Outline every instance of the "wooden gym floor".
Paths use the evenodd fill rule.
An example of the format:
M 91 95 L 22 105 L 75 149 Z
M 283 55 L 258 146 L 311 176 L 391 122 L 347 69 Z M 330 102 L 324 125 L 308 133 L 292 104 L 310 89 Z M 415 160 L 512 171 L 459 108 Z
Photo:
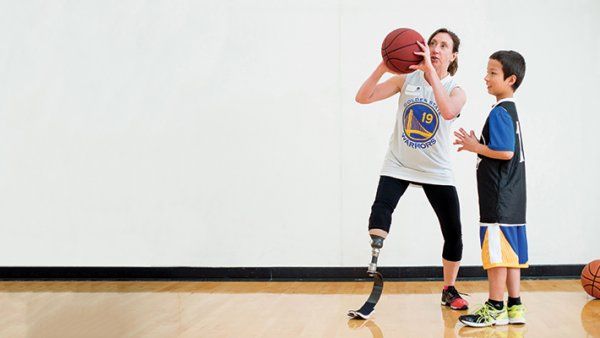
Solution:
M 526 325 L 479 329 L 464 328 L 456 320 L 461 313 L 439 306 L 441 282 L 386 282 L 383 295 L 371 320 L 366 321 L 350 320 L 346 317 L 346 310 L 360 307 L 370 292 L 372 282 L 0 282 L 0 337 L 271 337 L 600 337 L 600 300 L 593 300 L 584 293 L 578 280 L 527 280 L 522 282 L 522 298 L 528 310 Z M 472 305 L 484 302 L 487 296 L 486 281 L 467 281 L 456 285 L 461 292 L 471 293 L 468 299 Z

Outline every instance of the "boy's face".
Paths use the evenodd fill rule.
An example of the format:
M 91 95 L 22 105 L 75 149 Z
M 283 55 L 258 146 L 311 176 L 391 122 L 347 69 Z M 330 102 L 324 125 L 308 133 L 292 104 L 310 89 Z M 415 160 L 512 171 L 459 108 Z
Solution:
M 487 69 L 487 73 L 484 79 L 486 84 L 487 90 L 491 95 L 497 96 L 508 93 L 513 91 L 512 86 L 516 80 L 514 74 L 504 80 L 504 76 L 502 64 L 498 61 L 493 59 L 489 59 Z

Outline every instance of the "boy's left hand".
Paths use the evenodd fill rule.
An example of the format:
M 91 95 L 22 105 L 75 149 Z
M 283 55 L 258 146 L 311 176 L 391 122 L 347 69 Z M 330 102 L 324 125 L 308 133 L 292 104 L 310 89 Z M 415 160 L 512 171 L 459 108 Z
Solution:
M 459 131 L 455 131 L 454 134 L 457 138 L 454 142 L 453 145 L 460 145 L 457 151 L 467 150 L 478 154 L 478 150 L 481 145 L 475 135 L 474 131 L 472 130 L 468 133 L 462 128 L 460 128 Z

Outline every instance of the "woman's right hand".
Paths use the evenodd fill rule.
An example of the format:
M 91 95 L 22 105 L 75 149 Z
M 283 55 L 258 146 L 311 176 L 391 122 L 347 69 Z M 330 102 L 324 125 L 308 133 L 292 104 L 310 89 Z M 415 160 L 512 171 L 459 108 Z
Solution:
M 384 61 L 382 61 L 368 79 L 363 84 L 357 93 L 355 98 L 356 102 L 363 104 L 367 104 L 385 99 L 397 93 L 402 89 L 405 77 L 405 75 L 401 75 L 391 72 L 386 65 Z M 378 82 L 387 71 L 395 75 L 381 83 Z
M 382 60 L 379 65 L 378 64 L 377 70 L 383 73 L 389 72 L 387 73 L 392 73 L 386 65 L 384 60 Z

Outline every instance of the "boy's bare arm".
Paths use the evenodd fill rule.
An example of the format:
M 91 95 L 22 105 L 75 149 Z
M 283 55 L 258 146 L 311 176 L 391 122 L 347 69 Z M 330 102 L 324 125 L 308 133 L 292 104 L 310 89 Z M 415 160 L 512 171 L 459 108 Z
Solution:
M 458 151 L 464 150 L 473 152 L 489 158 L 497 159 L 502 160 L 510 160 L 514 156 L 514 152 L 510 151 L 498 151 L 490 149 L 488 146 L 480 143 L 479 142 L 476 137 L 474 131 L 467 133 L 463 128 L 459 128 L 461 129 L 453 134 L 458 138 L 454 142 L 455 145 L 460 145 Z

